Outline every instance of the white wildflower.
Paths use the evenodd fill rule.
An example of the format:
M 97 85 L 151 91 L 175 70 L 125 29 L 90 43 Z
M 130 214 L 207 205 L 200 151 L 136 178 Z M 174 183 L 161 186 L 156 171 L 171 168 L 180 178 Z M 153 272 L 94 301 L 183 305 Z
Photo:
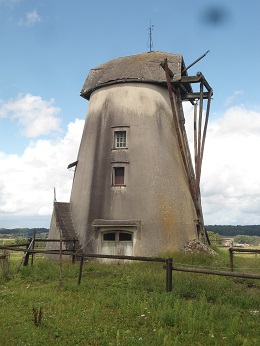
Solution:
M 257 316 L 259 314 L 259 310 L 250 310 L 250 314 L 254 316 Z

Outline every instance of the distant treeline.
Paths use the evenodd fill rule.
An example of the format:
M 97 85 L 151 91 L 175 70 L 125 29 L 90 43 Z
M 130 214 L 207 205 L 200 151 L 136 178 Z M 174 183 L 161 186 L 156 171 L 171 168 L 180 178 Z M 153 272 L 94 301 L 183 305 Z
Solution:
M 40 236 L 43 233 L 48 233 L 49 231 L 49 229 L 43 228 L 19 228 L 11 229 L 1 228 L 0 231 L 0 235 L 10 235 L 16 237 L 23 237 L 27 238 L 33 237 L 34 233 L 34 230 L 36 230 L 36 236 Z
M 209 225 L 205 226 L 208 232 L 209 231 L 224 236 L 249 235 L 247 236 L 260 236 L 260 225 L 245 225 L 243 226 L 239 225 L 235 226 L 231 225 Z M 32 237 L 34 233 L 34 230 L 36 230 L 36 235 L 38 236 L 42 233 L 48 233 L 50 229 L 44 228 L 19 228 L 11 229 L 1 228 L 0 231 L 0 235 L 12 235 L 15 237 Z
M 228 237 L 229 236 L 245 235 L 252 236 L 260 236 L 260 225 L 242 225 L 244 226 L 239 225 L 235 226 L 231 225 L 208 225 L 204 227 L 206 227 L 207 231 L 213 232 L 219 234 L 219 235 Z

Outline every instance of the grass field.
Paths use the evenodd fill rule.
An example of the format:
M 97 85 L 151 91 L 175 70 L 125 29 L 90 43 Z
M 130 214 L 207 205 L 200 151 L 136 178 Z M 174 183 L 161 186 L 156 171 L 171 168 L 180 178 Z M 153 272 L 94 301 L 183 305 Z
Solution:
M 260 344 L 260 280 L 221 277 L 209 275 L 173 272 L 173 292 L 165 293 L 165 273 L 162 263 L 111 264 L 107 265 L 95 262 L 84 263 L 81 286 L 77 286 L 78 264 L 63 263 L 62 276 L 62 286 L 59 285 L 59 264 L 40 257 L 35 258 L 33 267 L 23 267 L 16 273 L 21 257 L 11 254 L 8 277 L 0 277 L 0 345 L 109 345 L 153 345 L 157 346 L 186 345 L 247 345 L 251 346 Z M 179 253 L 171 254 L 174 265 L 221 269 L 228 270 L 229 262 L 228 253 L 221 250 L 217 256 L 203 254 L 199 255 Z M 260 257 L 243 257 L 236 254 L 235 261 L 236 271 L 260 273 Z

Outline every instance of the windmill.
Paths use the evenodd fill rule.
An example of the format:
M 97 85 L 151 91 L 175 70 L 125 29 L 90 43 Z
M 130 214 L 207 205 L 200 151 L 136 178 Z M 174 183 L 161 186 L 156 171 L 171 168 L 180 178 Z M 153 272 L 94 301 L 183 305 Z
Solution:
M 181 248 L 189 240 L 197 239 L 205 243 L 207 239 L 203 218 L 199 188 L 203 155 L 211 100 L 212 90 L 202 73 L 188 77 L 187 70 L 191 65 L 186 68 L 181 55 L 155 51 L 114 59 L 92 69 L 89 74 L 81 91 L 81 96 L 89 101 L 89 105 L 77 160 L 70 164 L 67 168 L 75 167 L 70 202 L 54 202 L 54 209 L 50 229 L 49 238 L 58 238 L 60 230 L 71 238 L 78 238 L 83 252 L 92 253 L 148 256 Z M 185 100 L 194 104 L 194 137 L 195 167 L 193 167 L 185 126 L 185 120 L 182 104 Z M 196 92 L 192 90 L 197 84 L 200 89 Z M 206 114 L 203 126 L 204 110 L 206 103 Z

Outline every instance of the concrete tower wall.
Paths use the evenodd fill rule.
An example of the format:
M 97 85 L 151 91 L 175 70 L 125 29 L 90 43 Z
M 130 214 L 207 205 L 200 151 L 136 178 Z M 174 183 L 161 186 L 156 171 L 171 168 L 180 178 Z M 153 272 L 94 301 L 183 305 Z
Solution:
M 78 156 L 78 162 L 75 173 L 70 200 L 71 214 L 76 233 L 85 252 L 99 253 L 100 235 L 100 228 L 92 225 L 95 220 L 111 220 L 112 229 L 113 220 L 117 220 L 120 226 L 120 221 L 137 220 L 135 228 L 133 255 L 153 255 L 163 251 L 178 249 L 188 240 L 196 238 L 196 229 L 194 221 L 196 216 L 178 146 L 167 89 L 161 86 L 141 82 L 116 84 L 98 89 L 91 94 L 84 130 Z M 114 131 L 126 131 L 127 148 L 114 149 Z M 113 186 L 112 181 L 114 167 L 125 167 L 124 185 Z M 115 222 L 114 229 L 121 229 Z

